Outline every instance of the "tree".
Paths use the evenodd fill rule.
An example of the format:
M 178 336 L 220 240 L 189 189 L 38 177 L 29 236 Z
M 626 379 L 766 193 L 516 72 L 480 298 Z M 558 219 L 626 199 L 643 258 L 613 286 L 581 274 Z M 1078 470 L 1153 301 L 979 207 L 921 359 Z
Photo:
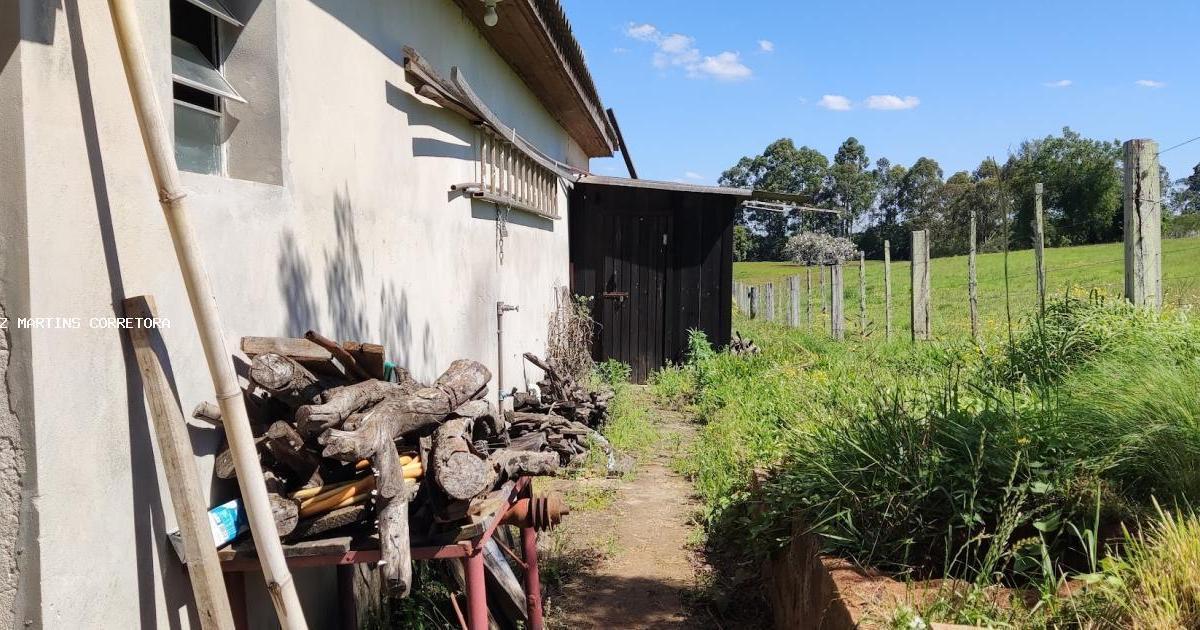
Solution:
M 734 260 L 740 262 L 749 260 L 753 243 L 752 237 L 748 228 L 743 225 L 736 225 L 734 228 L 733 240 Z
M 805 231 L 793 235 L 789 238 L 785 249 L 788 259 L 806 265 L 820 264 L 825 265 L 834 265 L 857 257 L 858 250 L 854 243 L 848 238 L 835 236 L 822 232 Z
M 943 184 L 943 171 L 935 160 L 922 156 L 907 171 L 899 183 L 898 204 L 910 228 L 914 230 L 930 228 L 932 223 L 938 216 L 942 199 L 940 195 Z
M 864 146 L 854 137 L 849 137 L 841 145 L 835 155 L 833 165 L 830 170 L 830 184 L 832 200 L 836 207 L 844 210 L 848 213 L 844 218 L 853 225 L 870 210 L 876 195 L 876 181 L 875 174 L 868 170 L 870 163 Z
M 1169 204 L 1174 213 L 1179 215 L 1192 214 L 1200 214 L 1200 164 L 1196 164 L 1190 176 L 1177 180 L 1171 188 L 1169 199 Z M 1164 197 L 1168 197 L 1168 192 L 1164 188 Z
M 908 246 L 902 244 L 901 239 L 904 229 L 901 224 L 902 212 L 900 206 L 900 184 L 908 171 L 903 165 L 894 165 L 886 158 L 880 158 L 871 173 L 875 189 L 875 198 L 873 207 L 868 216 L 870 224 L 862 230 L 856 239 L 859 247 L 868 256 L 874 258 L 882 257 L 884 240 L 890 240 L 892 252 L 899 257 L 904 256 Z
M 782 138 L 772 143 L 758 156 L 741 158 L 736 165 L 722 173 L 719 182 L 722 186 L 759 189 L 770 191 L 805 195 L 812 204 L 827 203 L 825 185 L 829 167 L 828 159 L 820 152 L 806 146 L 797 148 L 790 138 Z M 755 242 L 749 258 L 756 260 L 783 260 L 787 236 L 808 221 L 799 213 L 788 214 L 759 210 L 751 210 L 742 216 L 740 223 L 748 228 Z
M 1045 231 L 1047 244 L 1052 246 L 1110 242 L 1121 238 L 1123 215 L 1122 202 L 1121 145 L 1120 141 L 1099 141 L 1086 138 L 1066 127 L 1060 136 L 1052 136 L 1023 142 L 1015 155 L 1010 156 L 1003 170 L 1014 204 L 1011 245 L 1015 248 L 1031 248 L 1034 216 L 1034 184 L 1044 182 Z

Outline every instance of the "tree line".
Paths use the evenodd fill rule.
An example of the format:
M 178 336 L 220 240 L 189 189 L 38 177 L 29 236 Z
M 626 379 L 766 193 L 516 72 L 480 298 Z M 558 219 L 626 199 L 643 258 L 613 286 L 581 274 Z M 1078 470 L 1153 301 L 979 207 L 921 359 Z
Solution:
M 1061 134 L 1025 141 L 1002 163 L 988 156 L 972 171 L 958 171 L 947 178 L 936 160 L 922 156 L 908 167 L 883 158 L 870 162 L 865 148 L 854 136 L 844 140 L 831 161 L 820 151 L 783 138 L 771 143 L 760 155 L 744 157 L 720 176 L 720 185 L 801 194 L 814 206 L 844 210 L 843 217 L 814 213 L 749 210 L 742 214 L 735 229 L 735 254 L 738 260 L 783 260 L 789 236 L 809 230 L 850 237 L 871 258 L 882 257 L 883 240 L 889 240 L 894 258 L 908 259 L 911 230 L 930 229 L 933 256 L 965 254 L 969 248 L 969 213 L 976 213 L 978 248 L 983 252 L 1003 250 L 1006 241 L 1011 250 L 1031 247 L 1035 183 L 1044 182 L 1045 238 L 1048 247 L 1110 242 L 1123 238 L 1122 143 L 1117 140 L 1094 140 L 1065 127 Z M 1173 236 L 1200 234 L 1200 167 L 1198 163 L 1190 176 L 1173 181 L 1163 167 L 1164 231 Z

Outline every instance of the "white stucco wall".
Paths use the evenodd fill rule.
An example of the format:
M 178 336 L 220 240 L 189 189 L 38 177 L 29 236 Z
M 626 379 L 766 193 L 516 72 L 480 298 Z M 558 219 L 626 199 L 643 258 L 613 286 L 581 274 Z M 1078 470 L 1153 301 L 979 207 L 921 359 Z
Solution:
M 448 185 L 472 179 L 474 130 L 463 120 L 412 95 L 401 66 L 402 45 L 414 46 L 441 72 L 459 64 L 477 91 L 499 116 L 559 159 L 585 165 L 584 155 L 449 0 L 292 0 L 273 7 L 280 65 L 282 186 L 191 174 L 185 176 L 192 213 L 232 349 L 242 335 L 294 335 L 312 327 L 332 337 L 385 342 L 390 355 L 420 378 L 431 380 L 454 358 L 472 358 L 496 369 L 495 302 L 519 304 L 520 312 L 506 316 L 506 387 L 524 385 L 521 351 L 542 351 L 554 288 L 568 282 L 566 198 L 561 190 L 562 221 L 550 221 L 512 212 L 503 264 L 498 264 L 494 207 L 451 196 Z M 82 329 L 24 331 L 11 337 L 13 357 L 29 357 L 10 389 L 22 395 L 30 435 L 34 516 L 22 524 L 36 536 L 33 586 L 24 589 L 38 602 L 20 616 L 44 628 L 196 627 L 186 610 L 191 595 L 185 576 L 163 537 L 175 524 L 146 419 L 138 374 L 119 331 L 89 328 L 89 318 L 112 316 L 125 296 L 152 293 L 172 328 L 163 332 L 175 384 L 185 412 L 213 395 L 167 230 L 159 210 L 105 2 L 19 0 L 22 40 L 4 53 L 20 78 L 0 82 L 10 100 L 19 85 L 20 123 L 21 159 L 0 160 L 0 182 L 24 185 L 20 195 L 6 196 L 2 215 L 8 239 L 26 245 L 0 251 L 0 305 L 9 317 L 80 317 Z M 169 114 L 166 2 L 142 2 L 143 30 L 162 78 L 164 107 Z M 328 627 L 337 611 L 330 603 L 332 571 L 297 573 L 313 627 Z M 220 435 L 197 425 L 192 431 L 200 474 L 207 478 Z

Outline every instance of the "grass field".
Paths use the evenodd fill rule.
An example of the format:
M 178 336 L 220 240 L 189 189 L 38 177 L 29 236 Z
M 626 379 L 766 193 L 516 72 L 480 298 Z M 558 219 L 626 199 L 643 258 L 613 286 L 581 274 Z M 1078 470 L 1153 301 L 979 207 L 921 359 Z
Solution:
M 1123 247 L 1121 243 L 1046 249 L 1047 288 L 1052 297 L 1073 289 L 1088 291 L 1096 289 L 1110 295 L 1123 294 Z M 932 327 L 935 336 L 944 338 L 969 333 L 969 321 L 966 256 L 936 258 L 932 262 Z M 1163 248 L 1164 304 L 1173 306 L 1200 305 L 1200 238 L 1164 240 Z M 990 337 L 1004 333 L 1006 326 L 1005 262 L 1003 253 L 978 255 L 978 302 L 984 335 Z M 777 320 L 786 322 L 787 302 L 787 276 L 800 275 L 801 321 L 805 318 L 804 294 L 806 268 L 787 262 L 743 262 L 734 264 L 734 281 L 760 285 L 771 283 L 775 285 Z M 1008 254 L 1008 292 L 1014 321 L 1023 318 L 1036 303 L 1036 284 L 1032 249 Z M 894 335 L 909 337 L 910 266 L 907 261 L 892 261 L 892 319 Z M 868 336 L 882 336 L 884 316 L 883 261 L 868 260 L 866 269 Z M 848 334 L 859 334 L 859 280 L 857 263 L 849 263 L 844 271 L 846 329 Z M 829 326 L 828 318 L 822 317 L 817 268 L 811 268 L 813 326 Z

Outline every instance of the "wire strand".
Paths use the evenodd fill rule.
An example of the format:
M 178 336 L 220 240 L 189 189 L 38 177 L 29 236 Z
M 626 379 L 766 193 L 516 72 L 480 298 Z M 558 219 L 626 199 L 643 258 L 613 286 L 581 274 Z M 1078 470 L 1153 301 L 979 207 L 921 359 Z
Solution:
M 1200 136 L 1198 136 L 1159 151 L 1157 155 L 1161 155 L 1167 152 L 1181 147 L 1196 141 L 1200 140 Z

